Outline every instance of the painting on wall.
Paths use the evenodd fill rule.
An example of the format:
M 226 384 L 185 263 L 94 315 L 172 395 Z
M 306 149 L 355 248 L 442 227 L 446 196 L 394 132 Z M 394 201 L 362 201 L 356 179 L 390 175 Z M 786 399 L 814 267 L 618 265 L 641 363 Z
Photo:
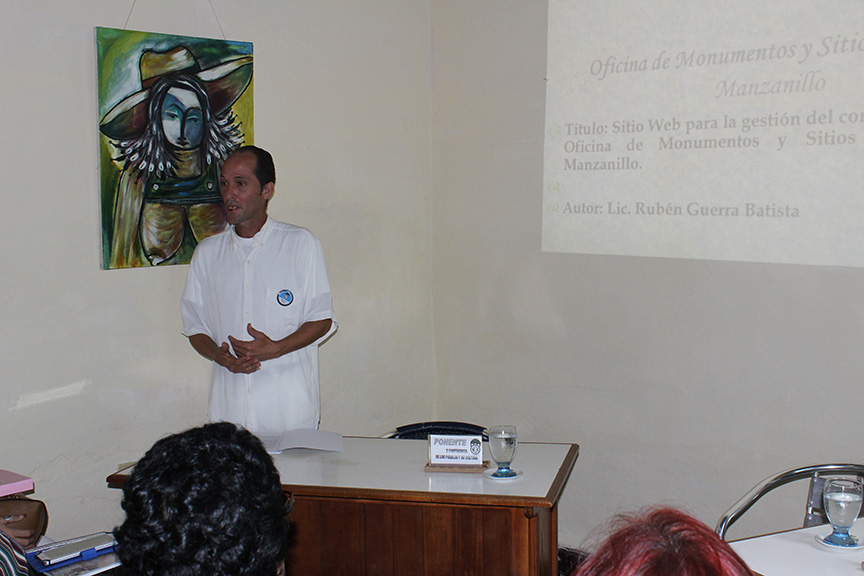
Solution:
M 218 185 L 219 168 L 228 154 L 242 144 L 253 144 L 253 56 L 251 43 L 103 28 L 96 28 L 100 155 L 102 267 L 108 269 L 188 264 L 197 242 L 226 228 L 227 223 Z

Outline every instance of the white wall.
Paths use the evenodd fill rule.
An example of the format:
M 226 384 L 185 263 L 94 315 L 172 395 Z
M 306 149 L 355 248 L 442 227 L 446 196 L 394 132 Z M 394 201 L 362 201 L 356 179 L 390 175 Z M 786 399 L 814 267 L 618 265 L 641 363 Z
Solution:
M 547 3 L 518 0 L 249 2 L 137 0 L 128 28 L 253 41 L 255 52 L 256 143 L 274 151 L 279 177 L 273 215 L 312 228 L 324 245 L 341 330 L 321 349 L 323 427 L 347 434 L 380 434 L 401 423 L 435 417 L 518 424 L 525 440 L 575 440 L 583 449 L 560 509 L 560 541 L 577 545 L 613 512 L 665 501 L 686 507 L 710 524 L 749 486 L 775 470 L 816 461 L 861 460 L 859 402 L 864 338 L 864 274 L 861 270 L 548 254 L 539 252 Z M 0 413 L 1 467 L 33 475 L 51 511 L 50 535 L 59 538 L 110 527 L 120 519 L 118 492 L 105 488 L 104 478 L 119 463 L 135 459 L 157 438 L 205 421 L 208 368 L 181 337 L 178 304 L 186 269 L 100 271 L 94 25 L 123 28 L 133 1 L 0 0 L 0 192 L 6 218 L 0 232 L 0 384 L 7 402 Z M 853 400 L 832 406 L 817 395 L 830 390 L 850 395 Z
M 426 2 L 285 2 L 212 0 L 167 1 L 145 0 L 132 1 L 0 0 L 0 151 L 0 193 L 6 218 L 0 230 L 0 327 L 0 382 L 6 402 L 0 413 L 1 467 L 34 476 L 37 496 L 49 502 L 51 537 L 60 538 L 112 527 L 120 518 L 118 491 L 106 488 L 104 479 L 119 463 L 137 459 L 157 438 L 206 421 L 208 366 L 180 335 L 179 300 L 187 267 L 100 271 L 98 163 L 94 25 L 132 29 L 198 36 L 223 37 L 254 42 L 256 143 L 274 152 L 279 180 L 270 212 L 277 218 L 310 227 L 323 243 L 341 329 L 321 349 L 322 427 L 348 434 L 382 434 L 402 422 L 433 417 L 435 387 L 431 323 L 428 125 L 429 77 L 429 8 Z
M 509 422 L 519 425 L 524 439 L 577 441 L 583 449 L 561 506 L 561 542 L 576 544 L 613 513 L 660 502 L 683 506 L 713 527 L 725 509 L 761 478 L 787 468 L 826 461 L 862 461 L 864 424 L 859 416 L 864 378 L 864 270 L 540 253 L 546 23 L 546 2 L 434 0 L 433 5 L 433 219 L 435 327 L 440 411 L 486 423 Z M 787 527 L 803 519 L 803 495 L 798 487 L 763 508 L 754 508 L 755 522 L 742 521 L 729 532 L 734 538 L 754 529 Z M 847 400 L 828 400 L 830 392 Z

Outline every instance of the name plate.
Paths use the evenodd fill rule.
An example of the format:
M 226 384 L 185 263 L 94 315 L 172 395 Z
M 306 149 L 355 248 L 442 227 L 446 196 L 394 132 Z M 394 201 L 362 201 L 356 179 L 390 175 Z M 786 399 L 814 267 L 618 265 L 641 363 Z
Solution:
M 482 437 L 467 435 L 428 435 L 429 447 L 429 464 L 433 466 L 483 466 L 482 453 Z

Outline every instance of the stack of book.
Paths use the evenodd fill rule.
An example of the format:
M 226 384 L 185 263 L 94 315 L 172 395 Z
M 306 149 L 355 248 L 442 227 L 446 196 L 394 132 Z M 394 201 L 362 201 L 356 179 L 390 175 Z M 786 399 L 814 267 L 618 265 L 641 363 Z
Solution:
M 115 551 L 116 541 L 111 533 L 105 532 L 100 532 L 94 534 L 38 546 L 26 552 L 27 561 L 31 568 L 37 572 L 46 576 L 89 576 L 103 572 L 119 566 L 120 562 Z

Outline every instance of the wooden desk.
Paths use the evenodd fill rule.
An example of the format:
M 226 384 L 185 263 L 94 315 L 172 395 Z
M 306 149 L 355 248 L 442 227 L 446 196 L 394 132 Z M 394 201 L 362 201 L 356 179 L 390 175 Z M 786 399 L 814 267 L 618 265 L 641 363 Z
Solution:
M 848 551 L 829 549 L 815 541 L 815 537 L 828 535 L 832 529 L 827 525 L 823 525 L 729 542 L 732 547 L 745 561 L 751 569 L 763 576 L 837 576 L 862 574 L 861 564 L 864 559 L 864 550 Z M 861 538 L 864 534 L 853 527 L 851 533 Z
M 426 441 L 346 437 L 342 454 L 293 448 L 273 457 L 285 490 L 296 498 L 291 519 L 296 531 L 288 572 L 293 575 L 401 575 L 422 576 L 468 574 L 557 576 L 557 504 L 580 451 L 577 444 L 519 443 L 513 466 L 525 473 L 515 480 L 495 480 L 473 473 L 428 473 L 423 470 L 428 458 Z M 122 473 L 107 477 L 110 486 L 122 486 Z

